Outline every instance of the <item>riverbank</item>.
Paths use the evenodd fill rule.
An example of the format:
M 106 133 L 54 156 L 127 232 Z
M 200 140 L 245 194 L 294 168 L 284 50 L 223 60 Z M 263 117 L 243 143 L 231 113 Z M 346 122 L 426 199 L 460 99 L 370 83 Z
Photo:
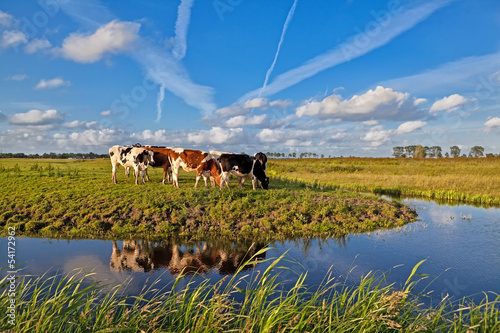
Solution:
M 416 197 L 429 199 L 488 205 L 500 205 L 500 158 L 442 158 L 438 159 L 386 158 L 325 158 L 323 159 L 285 159 L 271 160 L 269 164 L 268 173 L 283 180 L 296 181 L 317 185 L 360 192 L 369 192 L 394 196 Z
M 391 228 L 415 221 L 417 217 L 415 211 L 397 202 L 391 203 L 376 197 L 341 191 L 313 188 L 272 178 L 269 191 L 259 190 L 253 191 L 248 183 L 245 189 L 238 188 L 234 179 L 231 190 L 207 189 L 200 185 L 194 190 L 194 173 L 181 173 L 180 182 L 181 190 L 161 183 L 162 169 L 149 170 L 150 180 L 146 185 L 136 186 L 132 178 L 126 178 L 121 168 L 116 186 L 110 181 L 111 167 L 108 159 L 84 160 L 8 160 L 0 160 L 0 180 L 5 194 L 0 200 L 2 235 L 6 235 L 8 227 L 15 227 L 17 235 L 36 237 L 151 239 L 179 238 L 184 239 L 250 239 L 266 242 L 285 238 L 335 236 L 384 228 Z
M 297 275 L 289 289 L 277 279 L 284 268 L 279 268 L 285 256 L 275 259 L 257 260 L 268 249 L 262 249 L 230 278 L 213 283 L 207 280 L 181 288 L 182 273 L 170 286 L 157 289 L 155 280 L 145 286 L 138 296 L 125 296 L 120 291 L 120 286 L 107 286 L 94 281 L 91 273 L 76 271 L 67 275 L 43 276 L 39 278 L 24 277 L 17 286 L 14 297 L 9 294 L 6 287 L 10 282 L 6 277 L 0 280 L 0 311 L 8 314 L 11 299 L 15 299 L 13 318 L 4 315 L 0 323 L 0 329 L 5 332 L 162 332 L 166 330 L 170 332 L 281 332 L 285 331 L 332 332 L 391 332 L 395 331 L 416 332 L 496 332 L 500 327 L 499 296 L 488 292 L 480 304 L 475 304 L 465 299 L 455 302 L 445 299 L 435 306 L 425 306 L 421 301 L 425 295 L 413 294 L 414 287 L 426 276 L 417 272 L 423 261 L 416 264 L 404 285 L 397 289 L 394 284 L 384 285 L 382 274 L 368 272 L 355 287 L 347 285 L 342 278 L 327 274 L 322 284 L 316 288 L 311 288 L 304 283 L 305 274 Z M 243 272 L 244 266 L 253 265 L 258 261 L 271 263 L 264 271 Z

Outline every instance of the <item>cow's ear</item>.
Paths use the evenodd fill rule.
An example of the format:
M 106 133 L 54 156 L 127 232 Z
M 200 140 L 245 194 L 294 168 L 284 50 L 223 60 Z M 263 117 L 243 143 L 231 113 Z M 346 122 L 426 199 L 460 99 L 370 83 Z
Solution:
M 155 151 L 153 155 L 155 156 L 159 154 L 160 153 Z

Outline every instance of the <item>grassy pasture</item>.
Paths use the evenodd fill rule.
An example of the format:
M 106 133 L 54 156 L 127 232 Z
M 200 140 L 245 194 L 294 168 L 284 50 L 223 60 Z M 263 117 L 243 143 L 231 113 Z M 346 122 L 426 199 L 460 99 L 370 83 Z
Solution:
M 3 195 L 0 199 L 0 230 L 4 236 L 10 226 L 15 226 L 18 235 L 54 237 L 145 238 L 156 238 L 175 237 L 187 239 L 206 238 L 250 238 L 265 241 L 293 237 L 343 235 L 350 232 L 360 232 L 403 225 L 416 219 L 416 213 L 407 207 L 396 203 L 390 203 L 375 197 L 328 189 L 320 189 L 272 178 L 269 191 L 259 190 L 253 191 L 248 181 L 245 189 L 240 189 L 233 178 L 231 190 L 214 188 L 205 189 L 201 184 L 194 190 L 195 174 L 181 172 L 180 177 L 180 189 L 175 189 L 171 184 L 161 185 L 162 169 L 149 169 L 150 180 L 146 185 L 136 186 L 133 179 L 124 177 L 124 169 L 120 168 L 117 173 L 118 185 L 111 182 L 111 165 L 108 159 L 84 160 L 47 160 L 3 159 L 0 163 L 0 180 L 3 185 Z
M 268 174 L 286 180 L 295 180 L 307 183 L 362 192 L 370 192 L 382 194 L 423 197 L 431 199 L 446 200 L 476 204 L 500 204 L 500 158 L 458 158 L 424 159 L 364 158 L 329 158 L 325 159 L 293 159 L 273 160 L 269 161 Z

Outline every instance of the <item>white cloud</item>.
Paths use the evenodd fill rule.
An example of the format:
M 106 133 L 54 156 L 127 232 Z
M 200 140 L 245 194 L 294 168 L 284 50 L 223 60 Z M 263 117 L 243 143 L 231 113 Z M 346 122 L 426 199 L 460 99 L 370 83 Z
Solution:
M 427 100 L 426 98 L 415 98 L 413 103 L 416 107 L 417 106 L 428 101 Z
M 410 121 L 402 124 L 397 128 L 396 133 L 399 134 L 405 134 L 410 133 L 427 125 L 427 123 L 423 121 Z
M 7 13 L 0 10 L 0 26 L 7 27 L 11 27 L 17 24 L 17 20 L 11 15 Z
M 39 51 L 43 50 L 47 50 L 51 48 L 52 44 L 46 39 L 33 39 L 24 47 L 24 51 L 29 54 L 33 54 Z
M 236 116 L 229 119 L 224 124 L 228 127 L 240 127 L 254 125 L 258 125 L 262 123 L 266 118 L 268 116 L 264 115 L 255 115 L 253 116 L 250 115 L 246 116 Z
M 390 21 L 385 26 L 379 25 L 380 29 L 379 33 L 372 37 L 363 32 L 354 36 L 344 43 L 325 53 L 319 55 L 311 59 L 300 66 L 284 73 L 280 75 L 266 87 L 264 92 L 260 88 L 252 91 L 243 96 L 238 100 L 241 102 L 260 95 L 267 96 L 272 95 L 294 85 L 327 69 L 338 65 L 359 57 L 388 43 L 395 38 L 427 18 L 437 10 L 451 1 L 433 1 L 421 5 L 417 7 L 406 10 L 396 15 L 392 15 Z M 367 42 L 359 43 L 359 39 Z
M 217 124 L 224 123 L 229 127 L 239 127 L 247 125 L 257 125 L 262 123 L 266 117 L 265 115 L 251 115 L 251 110 L 256 109 L 266 110 L 269 109 L 283 109 L 291 105 L 293 103 L 288 100 L 278 100 L 270 101 L 266 98 L 261 98 L 257 97 L 242 103 L 234 103 L 228 106 L 216 110 L 202 119 L 211 124 Z M 229 118 L 231 119 L 224 119 Z
M 373 90 L 369 90 L 365 93 L 361 95 L 355 95 L 349 100 L 344 99 L 339 95 L 333 94 L 320 101 L 310 101 L 296 108 L 296 113 L 298 117 L 309 116 L 313 116 L 319 118 L 341 118 L 345 120 L 360 121 L 375 120 L 371 118 L 392 118 L 404 110 L 406 114 L 416 111 L 416 109 L 412 102 L 407 102 L 409 98 L 409 94 L 395 91 L 390 88 L 386 88 L 379 86 Z
M 9 122 L 14 125 L 27 126 L 39 126 L 56 124 L 61 122 L 66 115 L 59 113 L 54 109 L 50 110 L 43 111 L 39 110 L 31 110 L 25 113 L 19 113 L 9 116 Z
M 140 43 L 140 47 L 135 48 L 129 55 L 141 65 L 147 74 L 147 78 L 160 86 L 160 90 L 158 96 L 158 101 L 157 120 L 161 115 L 161 103 L 165 88 L 175 95 L 183 99 L 185 103 L 202 111 L 207 114 L 212 112 L 217 108 L 213 100 L 213 88 L 197 84 L 193 82 L 183 64 L 169 52 L 156 44 L 137 36 L 137 43 Z M 72 18 L 85 26 L 98 28 L 103 26 L 103 22 L 108 22 L 116 18 L 100 1 L 94 0 L 74 0 L 61 5 L 62 10 Z M 130 33 L 130 39 L 135 39 L 134 33 Z M 128 23 L 127 24 L 132 25 L 135 23 Z M 137 23 L 137 30 L 139 26 Z
M 16 74 L 18 75 L 13 75 L 6 78 L 6 80 L 18 81 L 22 81 L 26 79 L 28 76 L 25 74 Z
M 95 126 L 99 123 L 97 121 L 93 121 L 89 122 L 85 121 L 75 120 L 61 125 L 65 128 L 90 128 Z
M 106 110 L 101 112 L 100 111 L 100 116 L 109 116 L 113 115 L 112 111 L 110 110 Z
M 102 129 L 89 129 L 82 132 L 73 132 L 68 135 L 69 140 L 70 140 L 69 144 L 79 146 L 97 146 L 95 147 L 109 146 L 118 142 L 122 142 L 123 138 L 123 133 L 115 129 L 109 128 Z
M 392 133 L 392 131 L 383 129 L 383 126 L 379 125 L 380 126 L 375 126 L 370 129 L 362 139 L 364 141 L 370 142 L 371 146 L 373 147 L 377 147 L 390 140 L 390 136 Z
M 495 74 L 490 74 L 497 72 L 500 65 L 500 53 L 493 53 L 486 55 L 462 58 L 456 61 L 444 64 L 432 69 L 426 70 L 421 73 L 405 77 L 398 78 L 382 82 L 381 85 L 389 86 L 399 90 L 409 91 L 415 94 L 445 94 L 450 91 L 472 91 L 484 95 L 491 92 L 500 81 L 496 80 Z
M 5 48 L 11 47 L 15 47 L 21 44 L 24 44 L 28 42 L 27 36 L 22 32 L 17 30 L 9 30 L 3 32 L 1 40 L 0 45 Z
M 433 104 L 430 109 L 430 112 L 449 111 L 453 111 L 470 101 L 466 98 L 458 94 L 454 94 L 447 97 L 445 97 L 433 103 Z
M 224 129 L 220 127 L 213 127 L 209 130 L 205 130 L 195 131 L 187 134 L 187 140 L 195 144 L 230 144 L 240 136 L 243 134 L 243 129 L 240 128 Z
M 248 100 L 243 103 L 243 108 L 249 109 L 254 108 L 260 108 L 265 107 L 268 103 L 267 99 L 266 98 L 258 97 L 253 99 Z
M 485 130 L 488 132 L 495 128 L 500 127 L 500 118 L 498 117 L 494 117 L 489 119 L 484 123 Z
M 317 130 L 297 130 L 295 129 L 291 130 L 279 129 L 275 129 L 265 128 L 260 131 L 257 135 L 257 137 L 261 143 L 278 143 L 291 142 L 290 140 L 296 139 L 303 141 L 308 141 L 307 139 L 323 136 L 321 132 Z
M 97 29 L 93 34 L 86 34 L 76 33 L 72 34 L 64 40 L 61 48 L 57 50 L 64 58 L 82 63 L 92 63 L 98 61 L 103 58 L 106 53 L 117 54 L 131 49 L 134 41 L 138 40 L 138 32 L 141 24 L 132 22 L 122 22 L 114 20 Z
M 64 81 L 61 77 L 59 77 L 52 79 L 48 80 L 42 79 L 35 87 L 36 90 L 54 89 L 63 86 L 68 86 L 72 83 L 68 81 Z

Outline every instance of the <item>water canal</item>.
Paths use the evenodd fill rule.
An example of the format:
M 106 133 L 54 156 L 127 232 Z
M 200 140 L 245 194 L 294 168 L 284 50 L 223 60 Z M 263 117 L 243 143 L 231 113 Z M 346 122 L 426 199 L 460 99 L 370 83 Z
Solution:
M 181 281 L 181 286 L 192 280 L 199 281 L 206 279 L 216 282 L 224 276 L 232 274 L 247 252 L 253 253 L 267 245 L 273 248 L 261 257 L 274 258 L 287 252 L 286 259 L 280 265 L 290 267 L 279 275 L 282 282 L 294 281 L 298 273 L 308 272 L 306 283 L 310 286 L 319 285 L 329 270 L 340 281 L 355 285 L 360 281 L 361 277 L 372 271 L 391 273 L 384 283 L 395 283 L 397 287 L 403 285 L 415 264 L 426 258 L 419 271 L 428 274 L 428 278 L 419 284 L 419 291 L 432 292 L 429 301 L 436 302 L 446 295 L 454 299 L 468 296 L 478 301 L 484 298 L 482 291 L 500 293 L 500 208 L 484 208 L 465 205 L 451 205 L 417 199 L 404 199 L 405 203 L 417 209 L 420 220 L 400 228 L 389 230 L 381 230 L 338 238 L 320 239 L 304 239 L 263 244 L 240 243 L 234 244 L 203 242 L 194 244 L 154 243 L 143 241 L 75 240 L 17 238 L 16 247 L 17 262 L 21 262 L 19 275 L 41 275 L 45 273 L 68 273 L 77 268 L 94 271 L 94 278 L 116 285 L 127 281 L 126 294 L 138 294 L 146 282 L 160 278 L 161 284 L 167 284 L 173 281 L 183 268 L 190 273 L 197 271 L 200 275 L 189 274 Z M 264 270 L 270 262 L 265 262 L 248 269 Z M 1 249 L 7 248 L 7 240 L 0 237 Z

